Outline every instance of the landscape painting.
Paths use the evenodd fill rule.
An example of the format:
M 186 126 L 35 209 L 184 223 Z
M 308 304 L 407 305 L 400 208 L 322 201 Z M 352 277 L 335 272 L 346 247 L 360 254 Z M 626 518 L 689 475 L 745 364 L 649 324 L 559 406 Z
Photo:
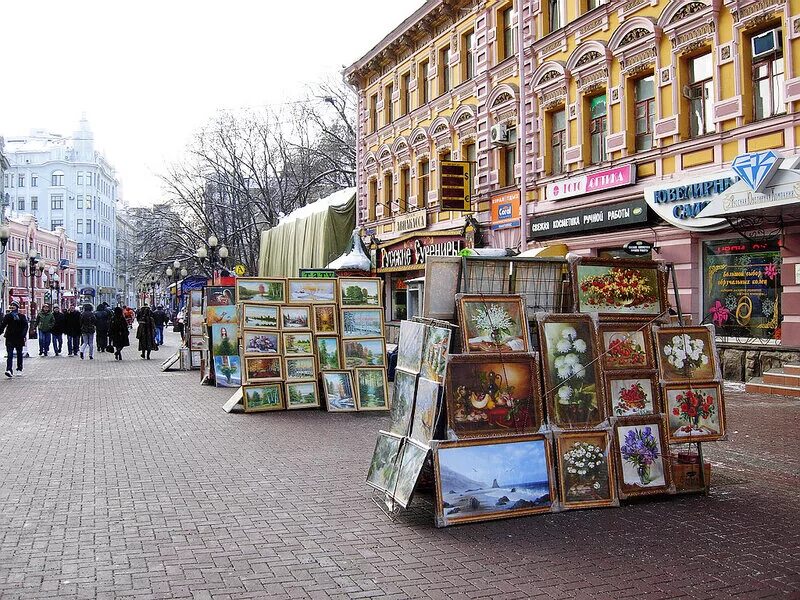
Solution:
M 609 506 L 616 504 L 616 492 L 612 463 L 609 453 L 610 437 L 607 431 L 586 432 L 562 434 L 556 438 L 556 458 L 560 473 L 559 482 L 562 507 L 566 509 L 573 509 Z
M 378 278 L 340 278 L 339 282 L 340 298 L 340 304 L 344 307 L 365 306 L 363 307 L 377 306 L 381 306 L 381 280 Z
M 277 383 L 262 385 L 243 385 L 243 396 L 244 412 L 258 412 L 278 410 L 282 410 L 285 408 L 284 403 L 282 385 Z
M 243 328 L 248 329 L 275 329 L 279 328 L 279 306 L 270 305 L 243 303 L 242 306 L 243 314 L 242 318 Z
M 411 417 L 414 405 L 414 400 L 416 388 L 416 374 L 408 372 L 398 368 L 395 372 L 394 389 L 392 405 L 390 413 L 390 432 L 405 436 L 409 434 L 411 423 Z
M 276 331 L 272 332 L 266 331 L 246 331 L 243 332 L 243 340 L 244 354 L 281 354 L 280 337 L 280 333 Z
M 238 387 L 242 385 L 241 364 L 241 358 L 237 355 L 233 356 L 213 356 L 215 383 L 216 387 Z
M 236 302 L 266 303 L 286 303 L 286 284 L 284 279 L 278 278 L 238 278 L 236 281 Z
M 341 312 L 342 316 L 342 338 L 383 338 L 383 310 L 379 308 L 377 309 L 363 308 L 343 308 Z
M 338 333 L 338 328 L 337 307 L 334 305 L 314 305 L 312 307 L 314 318 L 314 332 L 318 334 L 334 334 Z
M 281 309 L 281 327 L 285 330 L 310 330 L 310 310 L 308 306 L 283 306 Z
M 345 368 L 353 368 L 369 366 L 385 366 L 385 344 L 383 339 L 354 339 L 350 340 L 343 340 Z
M 656 371 L 614 371 L 606 374 L 606 390 L 610 407 L 609 415 L 615 417 L 655 414 L 661 412 L 659 397 L 659 383 Z
M 462 332 L 463 348 L 464 353 L 489 352 L 529 352 L 529 344 L 528 323 L 523 298 L 519 296 L 471 295 L 459 294 L 457 300 L 459 323 Z
M 307 332 L 301 333 L 283 333 L 284 355 L 313 355 L 313 345 L 312 334 Z
M 341 361 L 338 338 L 334 336 L 315 336 L 315 341 L 320 371 L 338 370 L 342 368 Z
M 236 305 L 221 305 L 219 306 L 208 306 L 206 310 L 206 323 L 210 325 L 226 323 L 238 323 L 238 311 Z
M 617 318 L 623 320 L 639 319 L 658 316 L 664 312 L 666 304 L 666 295 L 665 280 L 657 264 L 651 261 L 635 260 L 582 259 L 573 266 L 574 294 L 579 313 L 595 312 L 602 316 Z
M 238 333 L 238 326 L 233 324 L 214 324 L 211 328 L 212 352 L 214 356 L 230 356 L 239 354 Z
M 388 492 L 394 489 L 399 468 L 400 450 L 403 437 L 380 430 L 366 479 L 368 485 L 382 492 Z
M 382 368 L 355 368 L 357 391 L 358 408 L 362 411 L 375 410 L 389 410 L 388 389 L 386 370 Z
M 418 379 L 413 412 L 412 424 L 410 437 L 415 440 L 427 446 L 434 437 L 436 426 L 436 420 L 439 413 L 438 408 L 440 387 L 439 383 L 422 377 Z
M 206 349 L 206 341 L 204 337 L 200 336 L 192 336 L 189 343 L 191 350 L 197 350 L 197 351 Z
M 638 369 L 651 369 L 655 368 L 652 350 L 652 345 L 649 334 L 649 327 L 636 324 L 625 325 L 621 324 L 600 324 L 599 329 L 599 334 L 602 347 L 602 358 L 603 366 L 606 371 L 615 370 Z
M 202 314 L 203 290 L 199 289 L 191 289 L 189 293 L 190 314 Z
M 665 420 L 659 415 L 624 417 L 617 419 L 614 424 L 614 449 L 620 497 L 664 493 L 670 491 L 671 481 L 665 436 Z
M 555 494 L 549 443 L 543 435 L 523 436 L 452 442 L 439 442 L 434 448 L 434 461 L 436 477 L 437 526 L 444 526 L 466 522 L 481 521 L 547 512 L 551 510 Z
M 330 278 L 291 278 L 288 280 L 289 292 L 288 302 L 294 304 L 327 303 L 336 303 L 337 280 Z
M 418 479 L 426 460 L 429 451 L 428 447 L 417 443 L 413 440 L 405 440 L 401 454 L 400 465 L 396 480 L 396 485 L 390 490 L 395 501 L 404 508 L 408 507 Z
M 313 356 L 302 356 L 298 357 L 290 356 L 285 357 L 286 367 L 286 381 L 298 381 L 316 379 L 316 371 L 315 360 Z
M 419 373 L 422 360 L 423 345 L 426 327 L 423 323 L 405 320 L 400 323 L 397 356 L 397 368 L 413 373 Z
M 660 373 L 663 381 L 699 380 L 717 379 L 716 352 L 714 336 L 711 327 L 656 327 L 652 330 L 655 337 Z
M 268 357 L 245 357 L 245 380 L 248 382 L 259 382 L 282 381 L 283 377 L 282 360 L 281 356 L 270 356 Z
M 721 384 L 713 382 L 691 382 L 686 383 L 673 383 L 665 385 L 666 403 L 666 411 L 668 422 L 668 437 L 670 443 L 681 443 L 711 441 L 720 440 L 725 435 L 725 418 Z
M 357 406 L 352 375 L 351 371 L 330 371 L 322 373 L 322 385 L 328 411 L 331 412 L 338 412 L 353 411 L 357 410 Z
M 422 359 L 420 371 L 421 376 L 439 383 L 443 382 L 444 378 L 447 359 L 449 352 L 452 331 L 450 328 L 433 326 L 425 326 L 425 334 L 422 346 Z
M 316 381 L 294 382 L 285 384 L 287 409 L 314 408 L 320 406 L 317 383 Z

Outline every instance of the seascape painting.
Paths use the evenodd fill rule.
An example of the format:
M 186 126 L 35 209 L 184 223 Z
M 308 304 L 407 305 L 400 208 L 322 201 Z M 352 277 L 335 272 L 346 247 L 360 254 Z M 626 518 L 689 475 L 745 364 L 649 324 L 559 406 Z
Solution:
M 352 373 L 349 371 L 336 371 L 322 373 L 322 384 L 327 406 L 329 412 L 336 412 L 353 411 L 357 410 Z
M 336 302 L 336 297 L 337 283 L 336 279 L 327 278 L 323 279 L 307 278 L 290 278 L 288 281 L 289 292 L 288 293 L 288 302 L 293 304 L 320 303 L 332 303 Z
M 343 340 L 345 368 L 353 368 L 369 366 L 385 366 L 385 344 L 383 339 L 354 339 L 350 340 Z
M 243 313 L 242 320 L 244 329 L 277 329 L 279 326 L 279 310 L 278 306 L 270 305 L 254 304 L 244 303 L 242 306 Z
M 286 301 L 285 288 L 285 281 L 281 279 L 249 278 L 238 278 L 236 288 L 236 297 L 238 302 L 269 303 L 283 303 Z

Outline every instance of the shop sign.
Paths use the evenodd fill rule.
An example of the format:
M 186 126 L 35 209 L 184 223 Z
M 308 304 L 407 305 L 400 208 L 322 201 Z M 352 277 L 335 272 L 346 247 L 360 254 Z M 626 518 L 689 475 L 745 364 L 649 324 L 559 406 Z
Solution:
M 397 216 L 394 221 L 394 228 L 397 233 L 405 233 L 426 228 L 427 224 L 427 211 L 424 209 Z
M 426 256 L 458 256 L 464 246 L 464 236 L 450 235 L 433 236 L 433 235 L 413 237 L 379 248 L 377 255 L 377 272 L 383 272 L 401 271 L 424 268 Z
M 623 247 L 626 253 L 635 256 L 641 256 L 648 255 L 652 251 L 653 247 L 649 242 L 638 240 L 626 243 Z
M 440 170 L 440 188 L 439 192 L 440 210 L 445 211 L 463 211 L 467 212 L 471 210 L 471 180 L 470 173 L 471 163 L 467 161 L 441 161 L 439 166 Z
M 91 287 L 85 287 L 80 289 L 80 295 L 94 297 L 95 295 L 95 289 Z
M 336 271 L 332 269 L 300 269 L 299 274 L 300 278 L 315 278 L 332 279 L 336 278 Z
M 570 237 L 584 232 L 614 228 L 627 225 L 646 223 L 648 219 L 646 203 L 642 200 L 629 201 L 568 211 L 563 211 L 533 218 L 529 221 L 530 225 L 529 239 L 541 239 L 551 237 Z
M 712 231 L 727 227 L 727 221 L 722 218 L 711 218 L 703 211 L 710 202 L 736 183 L 737 177 L 727 174 L 720 174 L 703 178 L 685 179 L 681 178 L 665 182 L 658 186 L 644 187 L 644 196 L 647 203 L 654 212 L 665 221 L 681 229 L 692 231 Z
M 518 227 L 520 223 L 520 191 L 514 191 L 496 195 L 491 197 L 491 230 L 498 230 L 513 227 Z
M 632 164 L 621 166 L 561 180 L 547 185 L 546 190 L 546 199 L 551 200 L 559 200 L 625 186 L 635 183 L 635 172 Z

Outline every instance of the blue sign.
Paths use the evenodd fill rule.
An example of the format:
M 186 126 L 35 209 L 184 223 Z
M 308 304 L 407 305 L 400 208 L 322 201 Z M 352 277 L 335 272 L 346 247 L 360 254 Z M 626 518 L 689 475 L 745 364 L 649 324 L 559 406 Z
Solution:
M 773 150 L 763 151 L 740 155 L 735 158 L 732 164 L 732 168 L 747 186 L 756 192 L 760 192 L 781 164 L 782 160 Z

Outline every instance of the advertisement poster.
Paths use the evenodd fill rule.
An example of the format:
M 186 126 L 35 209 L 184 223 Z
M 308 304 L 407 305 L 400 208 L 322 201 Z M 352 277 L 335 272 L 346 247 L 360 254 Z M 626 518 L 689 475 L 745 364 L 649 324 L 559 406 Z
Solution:
M 738 240 L 708 242 L 704 244 L 704 311 L 706 321 L 714 323 L 718 337 L 770 339 L 780 340 L 781 309 L 780 304 L 781 293 L 780 280 L 781 258 L 777 242 L 755 242 L 742 239 Z

